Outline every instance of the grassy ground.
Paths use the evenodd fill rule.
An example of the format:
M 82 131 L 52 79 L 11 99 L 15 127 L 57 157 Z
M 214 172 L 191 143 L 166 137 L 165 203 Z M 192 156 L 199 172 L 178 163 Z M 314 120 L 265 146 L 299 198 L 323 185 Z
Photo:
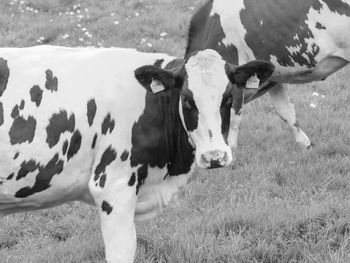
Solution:
M 275 114 L 267 95 L 247 106 L 244 112 L 244 121 L 241 128 L 237 161 L 233 168 L 222 169 L 205 172 L 197 171 L 187 188 L 177 196 L 161 216 L 149 222 L 138 225 L 138 250 L 136 262 L 228 262 L 277 262 L 350 262 L 350 91 L 348 85 L 350 69 L 346 69 L 321 83 L 290 87 L 290 92 L 295 102 L 301 125 L 316 145 L 311 152 L 304 152 L 295 145 L 291 133 Z M 183 55 L 188 21 L 196 6 L 203 2 L 199 0 L 184 1 L 178 0 L 80 0 L 1 0 L 0 5 L 0 46 L 25 46 L 43 43 L 73 46 L 82 45 L 133 47 L 145 51 L 165 52 L 179 56 Z M 103 262 L 103 247 L 96 210 L 86 205 L 74 203 L 43 211 L 8 216 L 0 222 L 0 262 L 29 262 L 33 263 L 50 262 Z

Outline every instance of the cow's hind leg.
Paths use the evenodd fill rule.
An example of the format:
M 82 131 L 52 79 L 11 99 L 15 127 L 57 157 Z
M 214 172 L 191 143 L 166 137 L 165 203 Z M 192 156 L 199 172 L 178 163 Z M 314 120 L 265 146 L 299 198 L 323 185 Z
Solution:
M 296 119 L 296 116 L 294 104 L 291 101 L 283 85 L 278 83 L 276 86 L 272 88 L 269 92 L 271 96 L 272 101 L 277 112 L 283 121 L 284 121 L 288 124 L 292 131 L 295 137 L 296 142 L 306 149 L 311 149 L 312 145 L 308 137 L 301 128 Z
M 136 194 L 135 185 L 129 186 L 128 180 L 127 176 L 122 176 L 127 171 L 120 171 L 111 165 L 107 167 L 105 172 L 94 174 L 90 180 L 89 184 L 89 188 L 100 214 L 101 226 L 102 234 L 105 246 L 106 256 L 107 263 L 133 263 L 136 250 L 136 234 L 134 222 L 134 217 L 136 202 Z M 99 170 L 97 167 L 95 171 Z

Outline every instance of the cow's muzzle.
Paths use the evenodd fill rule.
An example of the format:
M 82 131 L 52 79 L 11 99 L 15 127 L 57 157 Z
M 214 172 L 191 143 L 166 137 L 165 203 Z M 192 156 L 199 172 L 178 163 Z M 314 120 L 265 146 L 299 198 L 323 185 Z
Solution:
M 200 162 L 200 166 L 201 166 L 207 169 L 210 169 L 222 167 L 229 165 L 229 159 L 228 155 L 225 151 L 219 150 L 211 150 L 201 154 Z

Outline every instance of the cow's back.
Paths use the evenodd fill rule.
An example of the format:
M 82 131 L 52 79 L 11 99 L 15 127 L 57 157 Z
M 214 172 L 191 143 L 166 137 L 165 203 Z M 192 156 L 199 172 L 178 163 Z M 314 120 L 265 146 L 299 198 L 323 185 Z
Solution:
M 346 0 L 323 1 L 319 0 L 300 0 L 296 1 L 280 0 L 268 0 L 264 1 L 254 0 L 211 0 L 199 10 L 194 19 L 202 23 L 197 23 L 192 19 L 188 51 L 192 51 L 210 48 L 217 50 L 229 61 L 244 63 L 254 59 L 259 59 L 273 62 L 276 66 L 293 67 L 312 67 L 327 56 L 338 56 L 350 62 L 350 35 L 346 33 L 350 27 L 350 1 Z M 202 39 L 196 43 L 196 39 Z M 192 30 L 198 32 L 193 34 Z
M 41 46 L 30 48 L 0 48 L 0 72 L 2 95 L 0 99 L 0 153 L 2 157 L 0 161 L 0 213 L 5 214 L 20 209 L 50 206 L 70 200 L 81 199 L 92 202 L 87 189 L 94 162 L 100 161 L 102 153 L 111 142 L 120 150 L 131 149 L 131 132 L 132 126 L 144 110 L 145 91 L 134 78 L 134 70 L 140 66 L 154 63 L 158 59 L 171 60 L 168 56 L 160 54 L 147 54 L 127 49 L 66 48 L 59 47 Z

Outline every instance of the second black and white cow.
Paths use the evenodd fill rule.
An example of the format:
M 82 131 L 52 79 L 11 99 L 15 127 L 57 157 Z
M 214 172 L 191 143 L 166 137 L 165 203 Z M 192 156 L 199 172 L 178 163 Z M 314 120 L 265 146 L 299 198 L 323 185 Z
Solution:
M 190 56 L 193 52 L 209 48 L 217 50 L 226 60 L 234 64 L 245 63 L 254 59 L 260 59 L 272 62 L 276 67 L 273 75 L 269 80 L 273 82 L 266 83 L 257 90 L 245 89 L 244 97 L 246 103 L 262 95 L 268 91 L 278 114 L 291 128 L 297 142 L 309 149 L 311 145 L 309 138 L 302 130 L 296 119 L 294 106 L 285 90 L 283 83 L 304 83 L 312 81 L 323 80 L 333 73 L 350 63 L 350 0 L 210 0 L 197 11 L 191 22 L 186 56 Z M 239 125 L 230 130 L 230 144 L 235 149 Z M 240 121 L 240 116 L 236 116 L 235 122 Z
M 227 140 L 230 123 L 230 111 L 232 106 L 238 114 L 242 106 L 242 88 L 253 74 L 257 74 L 263 82 L 273 71 L 273 65 L 267 62 L 253 61 L 241 66 L 235 66 L 223 60 L 217 52 L 210 50 L 198 52 L 186 60 L 174 58 L 164 54 L 147 54 L 128 49 L 67 48 L 46 46 L 27 48 L 0 48 L 0 217 L 11 213 L 55 206 L 73 200 L 80 200 L 99 207 L 102 231 L 108 262 L 133 262 L 136 245 L 134 220 L 145 220 L 159 214 L 175 192 L 185 185 L 195 163 L 206 169 L 230 165 L 232 156 Z

